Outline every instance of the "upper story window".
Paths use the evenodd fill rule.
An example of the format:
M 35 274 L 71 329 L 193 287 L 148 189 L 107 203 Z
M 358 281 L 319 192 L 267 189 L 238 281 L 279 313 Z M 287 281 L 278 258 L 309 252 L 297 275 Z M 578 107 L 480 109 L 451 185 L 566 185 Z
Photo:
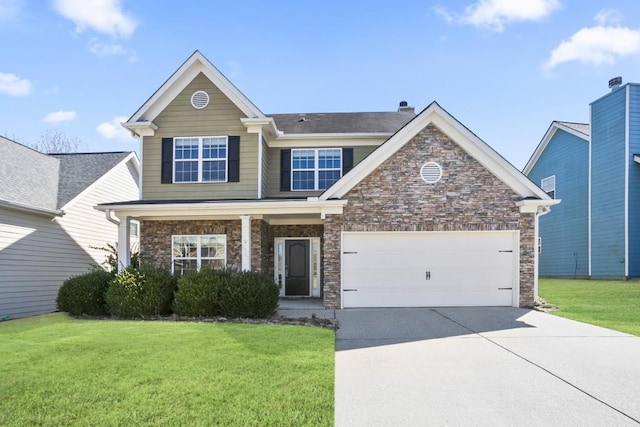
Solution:
M 324 190 L 330 186 L 342 176 L 342 149 L 295 149 L 291 151 L 291 190 Z
M 551 198 L 555 199 L 556 185 L 556 176 L 552 175 L 541 180 L 541 186 L 542 190 L 546 192 Z
M 227 168 L 228 136 L 211 136 L 209 137 L 177 137 L 173 139 L 174 143 L 174 182 L 227 182 Z

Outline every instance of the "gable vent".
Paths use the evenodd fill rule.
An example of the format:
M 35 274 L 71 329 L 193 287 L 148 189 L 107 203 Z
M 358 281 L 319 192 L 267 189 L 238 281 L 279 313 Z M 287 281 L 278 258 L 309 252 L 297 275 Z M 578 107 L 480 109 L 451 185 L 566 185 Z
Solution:
M 191 98 L 191 103 L 194 108 L 198 109 L 202 109 L 206 107 L 209 103 L 209 96 L 205 91 L 199 90 L 195 92 L 194 92 Z
M 426 162 L 422 167 L 420 171 L 421 178 L 428 184 L 434 184 L 438 182 L 442 177 L 442 169 L 440 165 L 434 162 Z

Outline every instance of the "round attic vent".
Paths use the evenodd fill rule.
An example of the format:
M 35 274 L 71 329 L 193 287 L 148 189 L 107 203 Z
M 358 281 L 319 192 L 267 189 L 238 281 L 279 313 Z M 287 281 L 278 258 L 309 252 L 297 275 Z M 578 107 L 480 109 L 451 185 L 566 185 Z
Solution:
M 199 90 L 195 92 L 194 92 L 191 98 L 191 103 L 194 108 L 198 109 L 202 109 L 206 107 L 208 105 L 209 101 L 209 96 L 205 91 Z
M 420 171 L 421 178 L 428 184 L 434 184 L 438 182 L 442 177 L 442 169 L 440 165 L 434 162 L 426 162 L 422 167 Z

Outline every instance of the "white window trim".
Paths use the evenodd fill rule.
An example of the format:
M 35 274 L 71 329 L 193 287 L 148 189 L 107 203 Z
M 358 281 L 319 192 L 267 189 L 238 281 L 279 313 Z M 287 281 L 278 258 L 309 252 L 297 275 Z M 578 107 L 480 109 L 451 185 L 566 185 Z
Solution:
M 291 149 L 291 175 L 290 179 L 291 185 L 291 191 L 322 191 L 327 189 L 323 189 L 319 188 L 319 171 L 339 171 L 339 180 L 342 176 L 343 162 L 343 152 L 342 148 L 334 147 L 330 148 L 307 148 Z M 294 169 L 293 165 L 294 159 L 294 153 L 301 151 L 314 151 L 314 189 L 294 189 L 294 172 L 311 171 L 311 169 Z M 338 168 L 319 168 L 319 151 L 328 151 L 330 150 L 338 150 L 340 153 L 340 164 Z M 331 186 L 330 184 L 327 188 Z
M 195 136 L 187 137 L 189 136 L 175 137 L 173 139 L 173 150 L 172 154 L 173 158 L 173 183 L 185 184 L 202 183 L 227 183 L 229 174 L 228 167 L 229 163 L 228 159 L 229 153 L 229 143 L 227 135 L 219 135 L 215 136 Z M 185 162 L 192 162 L 197 159 L 176 159 L 175 152 L 176 154 L 176 142 L 181 139 L 198 139 L 198 156 L 197 160 L 198 176 L 198 181 L 176 181 L 176 163 Z M 224 138 L 225 142 L 225 150 L 226 156 L 223 158 L 211 158 L 203 159 L 203 140 L 209 138 Z M 224 160 L 225 180 L 203 180 L 203 161 L 219 161 Z
M 197 235 L 187 234 L 189 235 L 180 234 L 171 236 L 171 272 L 174 273 L 175 260 L 196 260 L 197 267 L 198 272 L 201 268 L 203 259 L 210 260 L 222 259 L 224 261 L 223 265 L 227 266 L 227 248 L 228 250 L 226 234 L 215 234 Z M 224 242 L 225 251 L 224 252 L 224 257 L 202 257 L 201 252 L 202 238 L 206 237 L 212 237 L 221 238 Z M 175 257 L 175 237 L 197 237 L 197 253 L 196 257 Z
M 552 175 L 541 179 L 541 184 L 540 186 L 543 191 L 548 194 L 548 193 L 553 192 L 553 197 L 555 200 L 556 192 L 556 175 Z

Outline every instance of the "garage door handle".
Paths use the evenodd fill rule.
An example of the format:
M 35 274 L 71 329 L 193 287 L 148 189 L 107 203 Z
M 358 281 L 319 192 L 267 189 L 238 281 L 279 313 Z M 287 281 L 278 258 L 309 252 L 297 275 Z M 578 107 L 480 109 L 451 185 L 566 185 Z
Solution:
M 425 280 L 430 280 L 431 276 L 431 275 L 430 271 L 426 271 L 425 274 Z
M 355 292 L 358 290 L 356 289 L 343 289 L 343 292 Z

